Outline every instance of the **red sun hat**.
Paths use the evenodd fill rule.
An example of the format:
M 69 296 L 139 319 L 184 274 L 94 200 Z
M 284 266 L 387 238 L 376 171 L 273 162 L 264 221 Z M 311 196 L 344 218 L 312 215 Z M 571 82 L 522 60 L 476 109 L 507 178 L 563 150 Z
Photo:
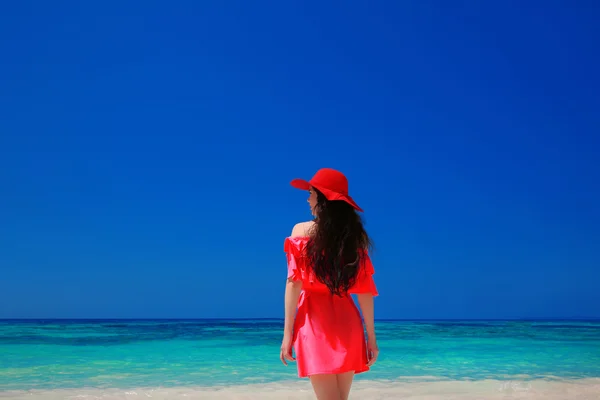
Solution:
M 344 174 L 334 169 L 328 168 L 322 168 L 316 172 L 310 181 L 308 181 L 301 179 L 294 179 L 289 183 L 294 187 L 303 190 L 308 190 L 313 187 L 319 190 L 329 201 L 338 200 L 345 201 L 358 211 L 362 212 L 363 211 L 356 203 L 348 193 L 348 181 Z

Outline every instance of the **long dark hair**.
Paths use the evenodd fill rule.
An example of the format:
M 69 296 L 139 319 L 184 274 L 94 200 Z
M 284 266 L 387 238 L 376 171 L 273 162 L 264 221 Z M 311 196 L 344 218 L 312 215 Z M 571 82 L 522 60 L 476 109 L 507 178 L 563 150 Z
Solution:
M 306 249 L 306 255 L 318 281 L 326 285 L 333 295 L 343 296 L 355 283 L 364 252 L 362 250 L 372 250 L 373 244 L 364 227 L 361 217 L 353 207 L 345 201 L 338 200 L 328 201 L 323 194 L 315 188 L 310 188 L 317 193 L 317 204 L 315 208 L 315 222 Z

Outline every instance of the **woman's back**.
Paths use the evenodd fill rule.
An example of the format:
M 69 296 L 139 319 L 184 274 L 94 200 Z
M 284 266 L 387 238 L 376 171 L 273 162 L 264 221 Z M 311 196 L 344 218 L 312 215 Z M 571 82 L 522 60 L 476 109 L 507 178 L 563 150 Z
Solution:
M 306 291 L 331 292 L 327 285 L 319 281 L 309 259 L 306 254 L 306 250 L 311 236 L 294 236 L 293 233 L 290 237 L 285 238 L 284 245 L 284 252 L 286 253 L 288 269 L 288 279 L 302 281 L 302 290 Z M 360 258 L 361 262 L 358 266 L 354 283 L 346 293 L 353 294 L 369 292 L 376 296 L 378 295 L 377 289 L 373 279 L 374 269 L 367 250 L 360 250 L 362 254 Z

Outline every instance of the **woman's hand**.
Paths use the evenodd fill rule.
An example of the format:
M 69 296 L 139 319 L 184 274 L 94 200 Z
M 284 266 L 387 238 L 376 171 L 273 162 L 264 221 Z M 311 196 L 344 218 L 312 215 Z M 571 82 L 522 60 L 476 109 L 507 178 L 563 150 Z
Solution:
M 291 335 L 289 335 L 285 334 L 282 341 L 280 353 L 280 359 L 283 364 L 287 366 L 287 361 L 295 361 L 295 359 L 292 355 L 292 339 Z
M 368 338 L 367 343 L 367 355 L 368 361 L 367 366 L 372 366 L 376 361 L 378 357 L 379 351 L 376 339 L 374 338 Z

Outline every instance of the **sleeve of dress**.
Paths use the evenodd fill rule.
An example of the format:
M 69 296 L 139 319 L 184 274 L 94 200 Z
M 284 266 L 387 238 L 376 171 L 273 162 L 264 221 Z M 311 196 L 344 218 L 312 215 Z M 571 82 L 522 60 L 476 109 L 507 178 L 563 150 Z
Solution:
M 302 280 L 302 274 L 297 262 L 297 249 L 295 245 L 287 238 L 284 243 L 284 250 L 286 254 L 287 262 L 287 279 L 291 279 L 295 281 L 298 280 Z
M 374 296 L 378 296 L 378 292 L 373 276 L 375 272 L 374 267 L 371 261 L 369 254 L 365 252 L 362 257 L 361 264 L 355 285 L 353 287 L 349 292 L 352 294 L 370 293 Z

